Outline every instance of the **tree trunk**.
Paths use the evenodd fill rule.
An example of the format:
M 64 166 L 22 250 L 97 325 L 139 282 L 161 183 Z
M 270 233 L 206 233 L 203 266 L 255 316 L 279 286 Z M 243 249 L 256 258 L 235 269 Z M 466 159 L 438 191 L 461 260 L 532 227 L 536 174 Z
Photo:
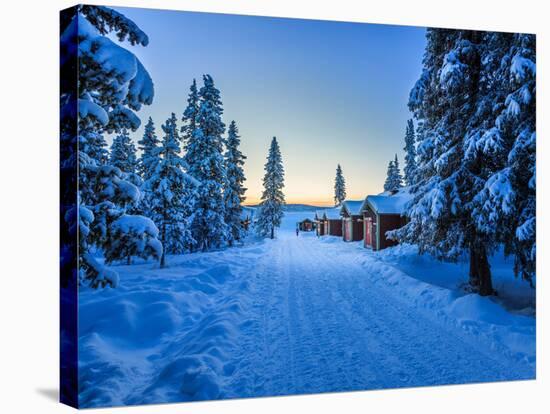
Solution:
M 166 237 L 166 226 L 164 223 L 162 226 L 161 238 L 163 246 L 162 252 L 160 260 L 160 267 L 163 268 L 165 267 L 165 257 L 166 243 L 165 245 Z
M 478 258 L 479 288 L 479 294 L 482 296 L 494 295 L 494 291 L 492 285 L 492 280 L 490 268 L 485 248 L 482 248 L 481 253 L 478 253 Z
M 127 265 L 131 265 L 131 257 L 129 254 L 127 257 Z
M 492 285 L 492 280 L 490 266 L 488 260 L 486 248 L 481 244 L 475 243 L 471 249 L 470 264 L 470 283 L 473 287 L 477 288 L 478 292 L 481 296 L 486 296 L 494 294 L 494 291 Z
M 271 226 L 271 233 L 270 238 L 273 239 L 274 239 L 274 226 Z
M 470 250 L 470 256 L 469 279 L 469 283 L 471 287 L 477 290 L 479 286 L 479 275 L 477 267 L 476 258 L 476 250 L 471 245 Z

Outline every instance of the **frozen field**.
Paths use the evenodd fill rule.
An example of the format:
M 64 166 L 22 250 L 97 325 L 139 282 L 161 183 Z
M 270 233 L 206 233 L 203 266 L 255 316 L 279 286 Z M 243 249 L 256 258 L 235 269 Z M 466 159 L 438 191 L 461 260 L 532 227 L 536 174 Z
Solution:
M 82 406 L 95 406 L 372 389 L 535 378 L 535 343 L 534 292 L 525 284 L 511 279 L 510 270 L 500 262 L 493 266 L 496 288 L 502 293 L 498 300 L 466 294 L 456 287 L 467 278 L 467 266 L 463 264 L 442 264 L 416 254 L 413 246 L 399 246 L 376 254 L 363 248 L 360 243 L 345 243 L 334 237 L 317 238 L 314 234 L 294 235 L 295 222 L 312 213 L 291 212 L 286 215 L 276 240 L 250 241 L 247 245 L 218 252 L 169 257 L 169 268 L 160 270 L 153 262 L 115 268 L 121 275 L 118 289 L 83 290 L 80 295 L 80 385 Z

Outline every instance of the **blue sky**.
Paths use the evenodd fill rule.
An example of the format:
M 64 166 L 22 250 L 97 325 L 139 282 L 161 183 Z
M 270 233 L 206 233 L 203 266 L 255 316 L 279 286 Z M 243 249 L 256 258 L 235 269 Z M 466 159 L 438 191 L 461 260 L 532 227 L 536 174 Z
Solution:
M 406 105 L 410 89 L 420 74 L 425 41 L 425 28 L 201 13 L 146 9 L 116 8 L 136 23 L 150 36 L 148 47 L 129 47 L 141 60 L 152 76 L 155 86 L 155 98 L 152 105 L 141 110 L 142 127 L 133 135 L 134 140 L 140 139 L 148 115 L 153 117 L 160 135 L 160 126 L 173 111 L 180 118 L 185 107 L 189 86 L 194 77 L 200 82 L 204 73 L 211 74 L 222 95 L 225 123 L 236 120 L 242 138 L 242 151 L 249 157 L 245 166 L 248 203 L 256 203 L 260 197 L 263 166 L 271 138 L 276 135 L 280 144 L 286 171 L 286 196 L 289 203 L 331 204 L 332 200 L 334 176 L 337 163 L 342 165 L 347 184 L 348 198 L 357 199 L 382 191 L 388 161 L 397 153 L 401 161 L 406 120 L 411 116 Z

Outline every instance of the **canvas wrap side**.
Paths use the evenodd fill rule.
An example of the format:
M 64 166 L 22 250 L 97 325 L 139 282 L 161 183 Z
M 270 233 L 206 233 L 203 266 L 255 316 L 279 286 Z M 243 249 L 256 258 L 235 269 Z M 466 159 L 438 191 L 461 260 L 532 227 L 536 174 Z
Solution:
M 78 151 L 77 142 L 78 132 L 77 122 L 78 118 L 77 97 L 77 65 L 78 61 L 77 44 L 77 26 L 73 25 L 72 33 L 67 33 L 67 29 L 77 10 L 76 6 L 60 11 L 60 170 L 60 402 L 78 409 L 78 344 L 77 340 L 78 318 L 78 207 L 77 199 L 78 183 Z

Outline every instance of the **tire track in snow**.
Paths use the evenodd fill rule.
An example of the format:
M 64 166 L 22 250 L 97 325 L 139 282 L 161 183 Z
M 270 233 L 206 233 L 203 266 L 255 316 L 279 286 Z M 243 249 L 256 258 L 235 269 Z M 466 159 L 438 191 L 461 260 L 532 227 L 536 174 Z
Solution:
M 250 295 L 251 299 L 248 310 L 248 320 L 243 324 L 239 342 L 240 349 L 235 357 L 238 367 L 227 386 L 228 396 L 233 398 L 250 396 L 282 395 L 288 393 L 291 388 L 289 383 L 284 381 L 284 375 L 287 371 L 290 364 L 280 362 L 289 360 L 288 336 L 281 327 L 285 325 L 287 319 L 282 311 L 282 303 L 286 296 L 275 291 L 280 283 L 280 273 L 277 260 L 277 253 L 280 248 L 275 242 L 265 241 L 272 244 L 266 251 L 261 248 L 257 257 L 247 258 L 248 267 L 245 275 L 250 281 Z M 281 365 L 285 367 L 281 372 Z
M 482 348 L 478 349 L 465 340 L 463 335 L 458 335 L 447 327 L 421 315 L 416 308 L 396 299 L 392 294 L 371 283 L 364 269 L 357 265 L 346 266 L 346 271 L 338 273 L 339 268 L 333 261 L 330 265 L 341 287 L 335 291 L 342 296 L 341 305 L 350 306 L 348 314 L 353 315 L 365 315 L 369 321 L 365 324 L 363 318 L 356 318 L 356 324 L 377 333 L 375 339 L 382 343 L 386 352 L 379 354 L 379 358 L 388 360 L 386 366 L 393 370 L 398 367 L 405 380 L 403 384 L 389 384 L 382 387 L 411 386 L 487 381 L 508 380 L 516 378 L 510 372 L 510 367 L 503 364 L 497 355 L 491 355 Z M 341 285 L 351 277 L 351 285 Z M 399 326 L 393 326 L 394 322 L 400 322 Z M 518 379 L 524 377 L 519 373 Z
M 297 277 L 303 285 L 301 291 L 309 291 L 313 300 L 303 306 L 310 318 L 309 325 L 315 328 L 315 343 L 321 345 L 316 350 L 321 359 L 332 371 L 328 369 L 319 373 L 318 378 L 324 380 L 312 391 L 319 392 L 325 391 L 366 389 L 380 387 L 382 383 L 386 386 L 404 386 L 401 376 L 388 371 L 387 366 L 380 364 L 380 356 L 385 350 L 373 336 L 367 337 L 371 330 L 369 325 L 364 325 L 365 318 L 355 318 L 353 312 L 344 312 L 346 301 L 340 293 L 341 288 L 339 281 L 360 270 L 355 266 L 342 268 L 336 265 L 334 252 L 326 251 L 327 246 L 322 245 L 306 239 L 300 245 L 301 250 L 298 255 L 296 249 L 290 249 L 297 258 L 292 263 L 296 270 Z M 345 286 L 346 290 L 353 290 L 355 286 Z M 314 250 L 319 247 L 321 252 Z
M 287 234 L 275 240 L 255 271 L 259 288 L 256 306 L 263 309 L 260 329 L 264 336 L 264 350 L 260 355 L 248 355 L 254 362 L 253 375 L 264 378 L 264 386 L 250 391 L 252 395 L 270 395 L 403 387 L 512 379 L 508 366 L 499 360 L 499 355 L 491 356 L 482 349 L 478 349 L 454 331 L 419 314 L 417 309 L 399 300 L 388 291 L 370 281 L 365 269 L 358 261 L 346 260 L 337 246 L 324 243 L 311 237 L 294 237 Z
M 294 368 L 300 372 L 296 376 L 293 392 L 316 392 L 330 390 L 339 384 L 350 384 L 348 373 L 351 366 L 337 366 L 330 363 L 345 347 L 342 336 L 335 334 L 340 323 L 332 312 L 327 312 L 327 308 L 322 305 L 327 303 L 327 298 L 322 296 L 326 289 L 320 291 L 308 283 L 308 266 L 304 266 L 303 258 L 300 251 L 292 247 L 301 243 L 300 239 L 288 243 L 285 271 L 289 276 L 291 283 L 289 287 L 289 305 L 292 312 L 288 322 L 292 328 L 291 340 L 293 352 L 300 363 Z M 322 318 L 323 322 L 318 321 Z

